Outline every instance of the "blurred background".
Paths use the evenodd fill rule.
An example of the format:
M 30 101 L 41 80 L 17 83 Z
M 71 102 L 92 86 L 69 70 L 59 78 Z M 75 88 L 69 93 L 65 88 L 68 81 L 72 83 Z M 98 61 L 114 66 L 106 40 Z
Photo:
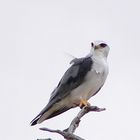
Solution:
M 108 0 L 104 1 L 98 0 L 50 0 L 7 0 L 3 1 L 1 0 L 0 3 L 0 105 L 0 114 L 1 126 L 0 124 L 1 139 L 7 139 L 35 140 L 38 138 L 51 138 L 54 140 L 62 140 L 63 138 L 57 134 L 53 134 L 46 132 L 42 132 L 37 128 L 46 127 L 53 129 L 63 129 L 67 128 L 71 121 L 79 111 L 79 108 L 73 109 L 63 114 L 36 126 L 32 127 L 29 124 L 32 119 L 38 114 L 47 103 L 52 91 L 57 85 L 60 79 L 69 66 L 69 61 L 73 58 L 66 53 L 79 57 L 86 56 L 90 49 L 90 42 L 97 40 L 104 40 L 110 47 L 110 53 L 108 59 L 110 73 L 104 86 L 100 92 L 90 100 L 90 104 L 105 108 L 108 110 L 98 113 L 90 113 L 83 117 L 81 122 L 75 134 L 79 135 L 87 140 L 125 140 L 132 140 L 140 139 L 140 120 L 139 122 L 140 114 L 140 93 L 139 95 L 140 87 L 139 85 L 140 81 L 140 47 L 139 43 L 140 39 L 140 7 L 139 9 L 140 2 L 137 0 L 116 0 L 118 1 Z

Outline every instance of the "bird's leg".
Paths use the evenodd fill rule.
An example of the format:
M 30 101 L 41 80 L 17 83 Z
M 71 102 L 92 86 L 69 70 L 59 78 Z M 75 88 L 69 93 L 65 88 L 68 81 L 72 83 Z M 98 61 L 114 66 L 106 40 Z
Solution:
M 90 106 L 90 104 L 87 100 L 83 99 L 80 99 L 80 103 L 79 106 L 81 109 L 85 106 Z

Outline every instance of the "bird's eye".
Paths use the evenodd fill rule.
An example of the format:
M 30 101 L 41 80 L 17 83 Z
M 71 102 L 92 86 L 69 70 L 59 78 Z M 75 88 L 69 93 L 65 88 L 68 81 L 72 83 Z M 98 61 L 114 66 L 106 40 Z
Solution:
M 99 45 L 103 48 L 107 46 L 107 44 L 103 43 L 102 43 Z

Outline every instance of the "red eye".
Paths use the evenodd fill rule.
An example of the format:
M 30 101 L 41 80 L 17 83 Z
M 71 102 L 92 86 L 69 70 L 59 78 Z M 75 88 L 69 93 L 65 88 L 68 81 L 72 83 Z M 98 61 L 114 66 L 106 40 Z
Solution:
M 99 45 L 103 48 L 107 46 L 107 44 L 103 43 L 102 43 Z

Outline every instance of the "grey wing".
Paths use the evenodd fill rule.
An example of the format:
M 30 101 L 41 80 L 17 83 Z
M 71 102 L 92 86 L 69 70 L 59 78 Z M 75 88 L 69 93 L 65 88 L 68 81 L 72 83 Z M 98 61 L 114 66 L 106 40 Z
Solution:
M 56 103 L 63 99 L 70 94 L 72 90 L 76 88 L 81 84 L 82 84 L 86 75 L 91 68 L 93 63 L 92 59 L 90 57 L 86 58 L 88 57 L 84 58 L 77 59 L 77 60 L 65 73 L 60 81 L 58 85 L 52 93 L 48 104 L 47 105 L 35 118 L 31 123 L 31 125 L 37 124 L 36 123 L 37 121 L 41 115 L 42 115 L 48 110 Z M 59 109 L 59 112 L 52 116 L 51 117 L 55 116 L 69 109 L 66 108 L 60 111 Z
M 76 77 L 78 73 L 79 69 L 79 65 L 77 65 L 76 66 L 75 64 L 71 66 L 65 73 L 60 81 L 58 85 L 52 93 L 50 98 L 50 102 L 57 94 L 58 96 L 58 92 L 59 93 L 63 95 L 62 93 L 66 93 L 64 91 L 67 89 L 68 92 L 68 89 L 66 88 L 68 85 L 70 81 L 70 79 Z M 82 62 L 83 61 L 79 61 L 79 64 Z
M 79 59 L 77 58 L 73 65 L 67 70 L 60 81 L 58 85 L 51 95 L 50 99 L 50 103 L 55 100 L 56 101 L 58 101 L 62 99 L 68 95 L 71 91 L 79 86 L 84 80 L 85 76 L 91 68 L 92 67 L 92 63 L 93 63 L 91 58 L 89 57 L 87 58 L 79 58 Z

